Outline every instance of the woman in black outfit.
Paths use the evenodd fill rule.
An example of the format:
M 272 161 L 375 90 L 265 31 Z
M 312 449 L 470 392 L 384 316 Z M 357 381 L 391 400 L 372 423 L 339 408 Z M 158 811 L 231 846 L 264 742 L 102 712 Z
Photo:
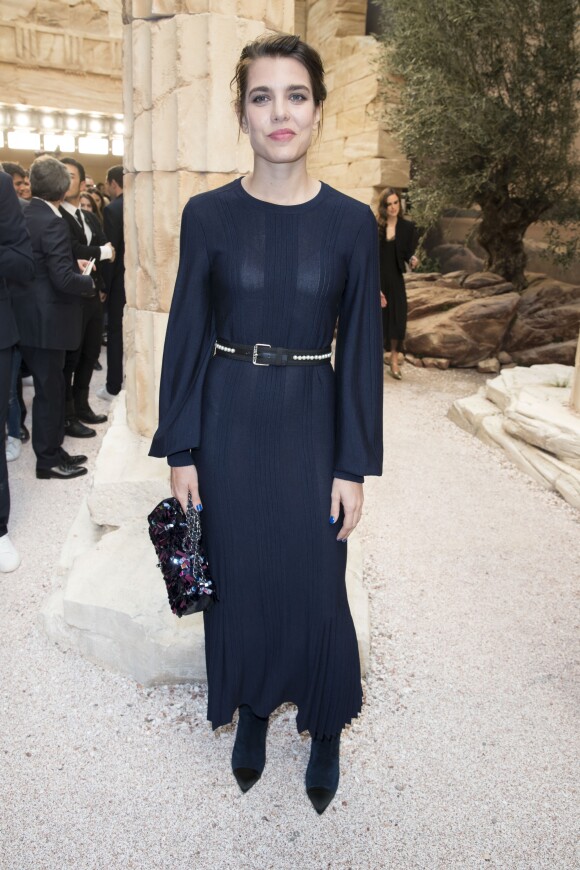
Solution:
M 185 508 L 189 492 L 203 516 L 204 543 L 220 600 L 204 615 L 208 680 L 208 717 L 215 728 L 230 722 L 239 708 L 238 726 L 232 757 L 233 774 L 244 793 L 258 781 L 264 769 L 268 716 L 285 701 L 297 704 L 297 730 L 309 730 L 312 740 L 305 785 L 312 804 L 321 814 L 333 798 L 339 782 L 339 744 L 341 729 L 360 713 L 362 701 L 358 647 L 345 589 L 346 541 L 361 517 L 364 475 L 382 473 L 382 351 L 376 222 L 369 208 L 307 175 L 306 154 L 318 125 L 326 93 L 320 56 L 296 36 L 273 35 L 246 45 L 236 69 L 237 111 L 241 130 L 248 135 L 254 154 L 253 172 L 222 187 L 193 197 L 183 211 L 179 270 L 168 324 L 160 392 L 160 420 L 150 454 L 169 457 L 173 493 Z M 332 337 L 338 319 L 335 369 L 330 365 Z
M 383 310 L 383 328 L 385 349 L 390 350 L 390 372 L 393 378 L 400 380 L 401 376 L 398 363 L 398 353 L 402 348 L 406 332 L 407 314 L 407 301 L 404 278 L 406 262 L 412 270 L 419 262 L 414 254 L 417 246 L 417 233 L 415 225 L 402 217 L 400 196 L 393 188 L 387 188 L 380 197 L 378 219 L 379 235 L 381 302 Z

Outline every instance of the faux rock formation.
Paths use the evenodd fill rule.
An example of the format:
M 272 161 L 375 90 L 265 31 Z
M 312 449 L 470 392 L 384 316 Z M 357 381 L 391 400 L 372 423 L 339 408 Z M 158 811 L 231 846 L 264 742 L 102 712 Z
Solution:
M 580 286 L 563 283 L 539 274 L 529 275 L 530 285 L 520 295 L 501 276 L 486 272 L 469 273 L 463 269 L 443 275 L 436 273 L 407 275 L 408 319 L 406 349 L 413 360 L 431 358 L 446 360 L 453 366 L 479 366 L 481 371 L 492 372 L 498 370 L 498 365 L 516 364 L 523 365 L 558 363 L 573 366 L 580 327 Z
M 450 407 L 449 418 L 458 425 L 491 446 L 501 447 L 516 465 L 545 488 L 556 491 L 573 506 L 580 509 L 580 415 L 574 412 L 571 406 L 571 386 L 573 371 L 571 366 L 553 364 L 533 366 L 528 368 L 518 367 L 502 371 L 501 375 L 489 381 L 476 395 L 458 400 Z

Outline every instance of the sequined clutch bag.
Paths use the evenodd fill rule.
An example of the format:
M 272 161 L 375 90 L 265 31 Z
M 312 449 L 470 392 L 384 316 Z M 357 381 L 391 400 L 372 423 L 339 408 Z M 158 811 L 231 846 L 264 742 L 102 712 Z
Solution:
M 190 495 L 186 515 L 177 499 L 172 497 L 165 499 L 157 505 L 148 517 L 149 534 L 158 558 L 158 566 L 161 570 L 166 586 L 171 611 L 179 617 L 206 610 L 216 601 L 216 589 L 201 542 L 202 536 L 199 513 L 194 509 Z

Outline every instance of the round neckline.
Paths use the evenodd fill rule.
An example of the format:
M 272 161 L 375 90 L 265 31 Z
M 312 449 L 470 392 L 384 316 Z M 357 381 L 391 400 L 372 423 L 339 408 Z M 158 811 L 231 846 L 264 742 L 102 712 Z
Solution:
M 258 198 L 246 191 L 242 184 L 242 178 L 246 176 L 242 176 L 234 182 L 237 186 L 238 194 L 248 202 L 256 207 L 287 213 L 301 211 L 305 211 L 318 205 L 325 196 L 330 188 L 325 182 L 320 182 L 320 189 L 314 197 L 302 203 L 287 205 L 272 203 Z

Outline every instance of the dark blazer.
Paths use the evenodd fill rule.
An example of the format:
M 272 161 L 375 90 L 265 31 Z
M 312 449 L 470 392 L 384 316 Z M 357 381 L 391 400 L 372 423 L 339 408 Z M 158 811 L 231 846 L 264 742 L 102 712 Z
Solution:
M 0 349 L 7 349 L 18 342 L 18 331 L 12 309 L 10 287 L 14 279 L 29 280 L 34 276 L 34 261 L 30 239 L 19 200 L 14 188 L 11 176 L 0 170 Z
M 95 259 L 96 268 L 91 274 L 97 290 L 104 289 L 103 284 L 102 271 L 100 267 L 101 248 L 107 241 L 98 218 L 90 212 L 85 212 L 83 216 L 92 231 L 91 241 L 87 245 L 85 233 L 74 216 L 61 206 L 59 210 L 67 224 L 71 237 L 73 255 L 75 259 Z
M 33 198 L 24 215 L 30 235 L 35 265 L 35 274 L 31 281 L 14 283 L 12 290 L 13 306 L 22 345 L 53 350 L 76 350 L 80 344 L 82 325 L 82 297 L 95 294 L 92 277 L 81 275 L 73 255 L 68 227 L 63 218 L 57 216 L 48 204 L 41 199 Z
M 103 263 L 103 271 L 107 292 L 114 292 L 118 290 L 124 291 L 124 240 L 123 217 L 123 196 L 120 195 L 105 207 L 103 214 L 105 238 L 114 246 L 116 254 L 115 260 L 111 265 L 110 261 Z
M 399 217 L 395 229 L 395 247 L 398 267 L 401 273 L 405 274 L 405 265 L 415 253 L 418 242 L 418 234 L 414 223 L 404 218 Z M 381 243 L 385 242 L 384 233 L 380 239 Z

